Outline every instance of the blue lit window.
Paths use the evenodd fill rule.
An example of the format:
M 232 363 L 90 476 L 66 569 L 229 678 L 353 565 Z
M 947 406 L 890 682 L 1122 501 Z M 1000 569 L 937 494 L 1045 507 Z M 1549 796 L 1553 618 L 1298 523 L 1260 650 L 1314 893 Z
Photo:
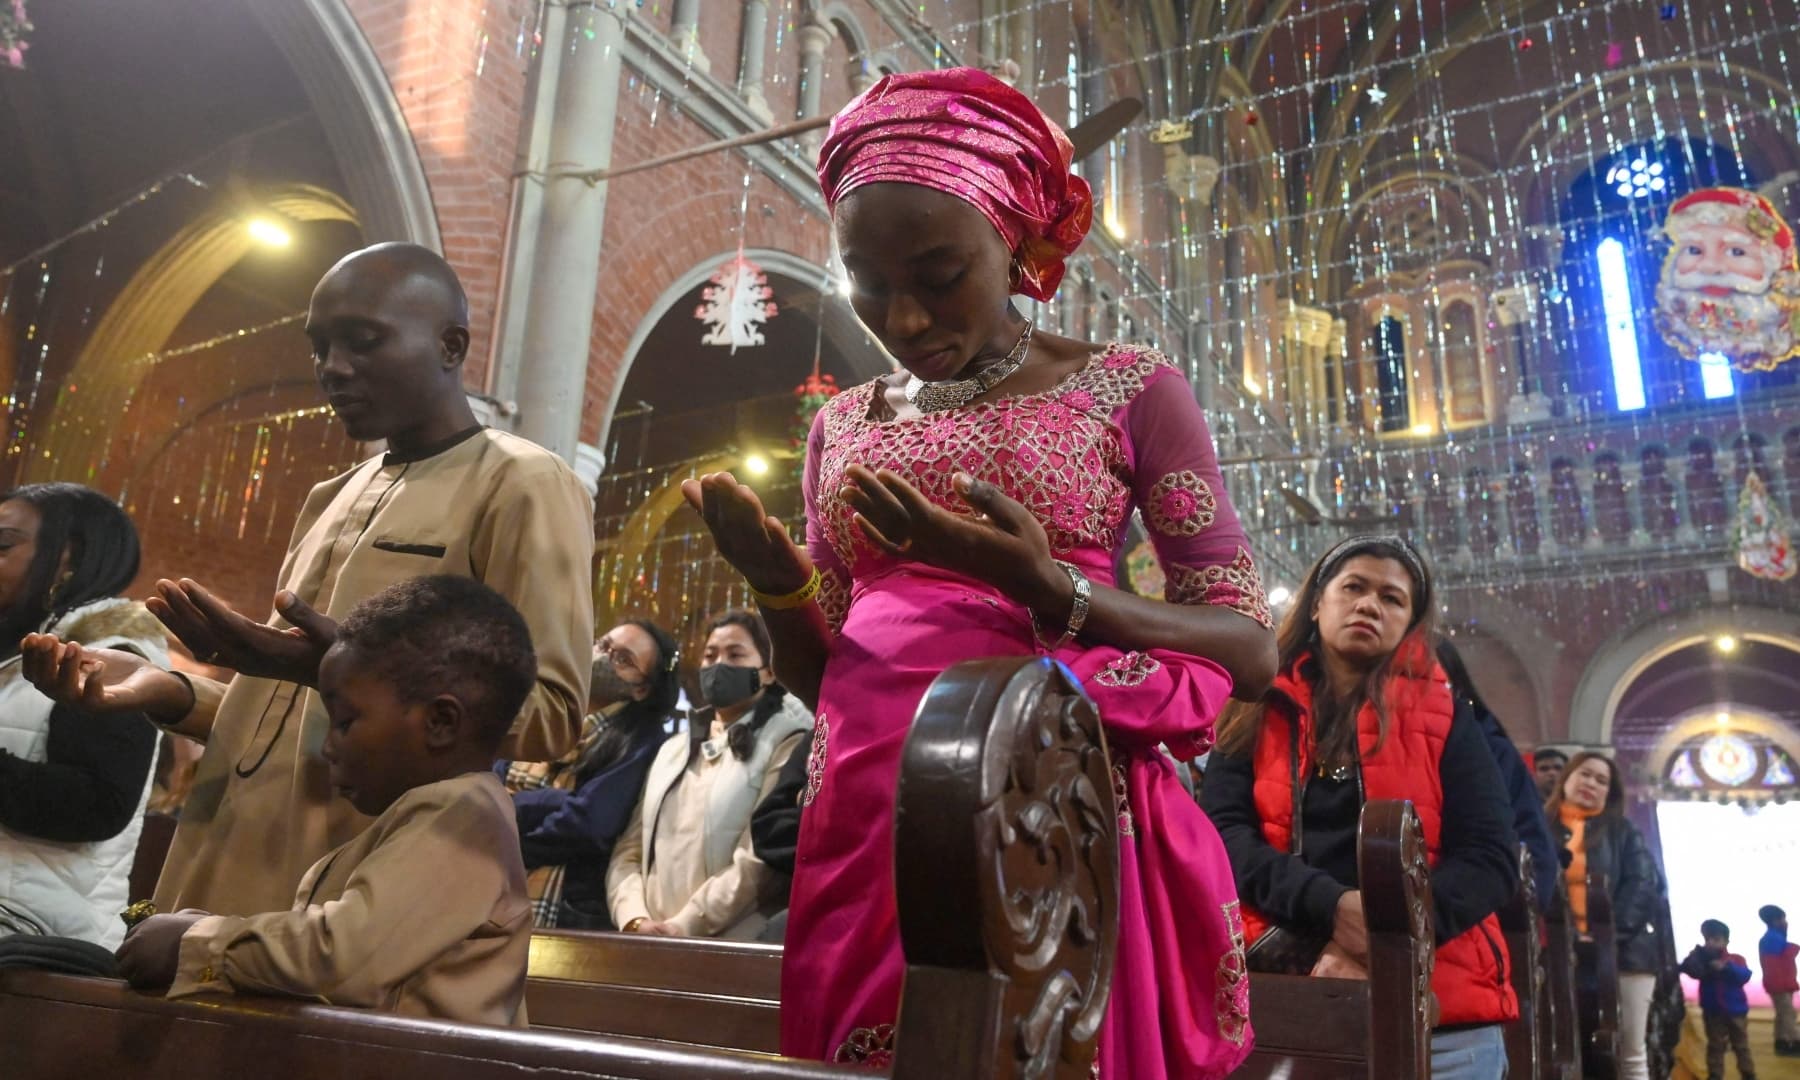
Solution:
M 1719 353 L 1704 353 L 1697 357 L 1701 375 L 1703 395 L 1706 399 L 1711 400 L 1734 396 L 1735 385 L 1727 356 Z
M 1655 293 L 1666 249 L 1659 232 L 1672 203 L 1695 190 L 1716 186 L 1754 187 L 1757 179 L 1729 148 L 1700 139 L 1670 138 L 1608 151 L 1570 184 L 1557 207 L 1563 233 L 1562 260 L 1547 288 L 1560 384 L 1547 391 L 1580 394 L 1594 407 L 1626 412 L 1670 404 L 1730 399 L 1758 387 L 1795 381 L 1794 373 L 1780 372 L 1748 376 L 1733 371 L 1722 357 L 1683 358 L 1655 330 Z
M 1598 244 L 1596 254 L 1605 319 L 1605 329 L 1611 361 L 1616 408 L 1623 412 L 1641 409 L 1647 405 L 1635 323 L 1635 308 L 1624 246 L 1618 239 L 1609 237 Z
M 1373 341 L 1379 399 L 1380 430 L 1384 432 L 1404 431 L 1410 427 L 1410 400 L 1404 322 L 1394 315 L 1385 315 L 1378 320 L 1373 329 Z

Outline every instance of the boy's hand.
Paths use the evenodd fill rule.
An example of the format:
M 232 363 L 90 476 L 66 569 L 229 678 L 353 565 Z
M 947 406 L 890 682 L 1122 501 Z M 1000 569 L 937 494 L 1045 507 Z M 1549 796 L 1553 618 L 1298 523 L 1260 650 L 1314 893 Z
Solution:
M 178 967 L 180 944 L 183 936 L 190 927 L 209 913 L 203 911 L 187 910 L 177 914 L 152 916 L 132 929 L 116 953 L 120 974 L 135 989 L 163 988 L 173 982 Z
M 1720 971 L 1724 969 L 1726 965 L 1726 961 L 1721 958 L 1714 958 L 1709 963 L 1709 969 L 1715 971 Z

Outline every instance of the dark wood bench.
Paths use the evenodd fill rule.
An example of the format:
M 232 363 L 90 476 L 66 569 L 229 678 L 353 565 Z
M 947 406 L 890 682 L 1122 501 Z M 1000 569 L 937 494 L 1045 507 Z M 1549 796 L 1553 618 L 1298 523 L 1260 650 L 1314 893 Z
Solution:
M 1579 1003 L 1585 1037 L 1582 1075 L 1587 1080 L 1609 1080 L 1617 1075 L 1619 1058 L 1619 984 L 1616 930 L 1608 880 L 1603 873 L 1589 875 L 1587 890 L 1588 941 L 1578 944 L 1578 965 L 1592 964 L 1592 980 L 1578 978 L 1577 985 L 1584 1000 Z
M 1409 879 L 1405 871 L 1412 854 L 1423 858 L 1414 815 L 1404 803 L 1375 803 L 1364 810 L 1361 855 L 1364 881 L 1390 883 L 1368 895 L 1372 957 L 1381 956 L 1369 982 L 1256 974 L 1251 977 L 1252 1018 L 1259 1048 L 1238 1075 L 1397 1080 L 1428 1075 L 1429 1016 L 1416 1005 L 1421 969 L 1428 983 L 1431 958 L 1428 882 L 1422 869 Z M 657 1039 L 695 1039 L 685 1018 L 699 1013 L 718 1021 L 705 1040 L 742 1048 L 774 1047 L 778 1032 L 778 947 L 581 932 L 543 932 L 534 937 L 530 989 L 533 1024 Z M 1373 1039 L 1377 1019 L 1400 1022 Z
M 897 900 L 907 970 L 893 1064 L 885 1073 L 784 1059 L 752 1049 L 696 1045 L 716 1019 L 709 1011 L 668 1009 L 719 993 L 698 983 L 664 988 L 671 1040 L 500 1029 L 404 1018 L 278 999 L 224 998 L 176 1001 L 130 991 L 119 982 L 22 971 L 0 972 L 0 1045 L 7 1046 L 5 1075 L 16 1080 L 93 1076 L 122 1080 L 180 1080 L 245 1073 L 310 1080 L 428 1076 L 450 1080 L 521 1080 L 532 1077 L 604 1077 L 626 1080 L 766 1078 L 793 1080 L 887 1075 L 897 1080 L 1005 1077 L 1088 1078 L 1110 985 L 1118 918 L 1118 845 L 1109 766 L 1095 710 L 1062 667 L 1045 660 L 1012 658 L 962 663 L 938 679 L 926 695 L 907 740 L 896 812 L 895 863 L 903 888 Z M 662 951 L 644 954 L 658 973 L 678 950 L 754 987 L 743 1015 L 754 1037 L 757 996 L 768 990 L 769 952 L 745 954 L 756 947 L 661 941 Z M 543 987 L 578 969 L 552 960 L 553 947 L 540 952 L 528 1008 L 544 1000 L 554 1022 L 583 1011 L 578 1002 L 546 997 Z M 1016 923 L 1008 915 L 1022 907 L 1064 916 Z
M 1545 928 L 1543 957 L 1548 1008 L 1538 1019 L 1551 1051 L 1546 1074 L 1556 1080 L 1581 1080 L 1581 1029 L 1577 990 L 1576 954 L 1575 949 L 1577 934 L 1568 905 L 1568 894 L 1564 877 L 1558 875 L 1556 890 L 1545 910 Z
M 1511 983 L 1519 1003 L 1519 1018 L 1505 1026 L 1505 1034 L 1510 1080 L 1549 1080 L 1553 1051 L 1548 1043 L 1551 1031 L 1544 1021 L 1550 1005 L 1548 985 L 1543 961 L 1542 932 L 1534 878 L 1534 862 L 1528 848 L 1519 845 L 1519 885 L 1511 900 L 1498 912 L 1511 964 Z
M 533 1029 L 575 1031 L 668 1040 L 770 1053 L 778 1052 L 780 946 L 599 932 L 540 931 L 533 936 L 527 990 L 528 1011 Z
M 1430 1036 L 1434 1007 L 1430 984 L 1435 952 L 1428 867 L 1422 830 L 1410 802 L 1375 801 L 1365 804 L 1360 822 L 1358 864 L 1370 950 L 1369 981 L 1258 974 L 1251 976 L 1251 1012 L 1257 1048 L 1235 1077 L 1293 1080 L 1425 1080 L 1430 1074 Z

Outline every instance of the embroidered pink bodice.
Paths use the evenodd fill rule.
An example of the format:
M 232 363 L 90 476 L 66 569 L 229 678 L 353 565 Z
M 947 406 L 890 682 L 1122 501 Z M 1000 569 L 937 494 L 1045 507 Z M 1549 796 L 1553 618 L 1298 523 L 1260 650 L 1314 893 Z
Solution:
M 854 582 L 892 567 L 896 560 L 867 541 L 853 525 L 851 508 L 837 495 L 851 464 L 889 469 L 909 479 L 929 500 L 957 512 L 968 512 L 950 482 L 959 470 L 991 483 L 1031 510 L 1046 529 L 1053 553 L 1110 583 L 1113 556 L 1124 540 L 1132 508 L 1139 509 L 1166 576 L 1165 599 L 1176 604 L 1220 604 L 1271 626 L 1268 604 L 1242 527 L 1225 494 L 1210 433 L 1185 378 L 1161 353 L 1116 344 L 1045 392 L 993 399 L 960 409 L 900 419 L 872 420 L 882 383 L 874 380 L 840 394 L 817 416 L 809 439 L 804 486 L 809 554 L 827 579 L 820 600 L 835 629 L 842 624 Z

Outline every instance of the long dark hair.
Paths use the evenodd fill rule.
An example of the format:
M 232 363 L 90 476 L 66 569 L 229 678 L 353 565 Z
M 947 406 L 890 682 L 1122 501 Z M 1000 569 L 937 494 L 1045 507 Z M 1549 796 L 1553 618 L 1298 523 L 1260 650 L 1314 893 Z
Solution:
M 661 732 L 679 701 L 679 648 L 674 638 L 660 626 L 645 618 L 628 618 L 621 623 L 639 628 L 653 640 L 657 653 L 647 696 L 641 700 L 630 700 L 601 723 L 598 733 L 577 766 L 577 782 L 583 782 L 621 760 L 641 741 Z
M 0 615 L 0 657 L 16 654 L 22 637 L 91 602 L 120 595 L 139 572 L 141 553 L 138 534 L 128 515 L 113 500 L 95 490 L 73 483 L 55 482 L 21 486 L 0 495 L 0 502 L 19 500 L 37 509 L 41 519 L 35 542 L 35 551 L 18 601 Z M 66 577 L 59 570 L 66 551 L 68 562 Z
M 1315 708 L 1324 703 L 1322 669 L 1317 665 L 1318 629 L 1314 613 L 1321 595 L 1352 558 L 1366 556 L 1399 562 L 1407 571 L 1412 583 L 1411 622 L 1399 646 L 1366 674 L 1358 692 L 1347 703 L 1349 747 L 1355 747 L 1354 716 L 1362 701 L 1373 703 L 1380 727 L 1377 746 L 1384 744 L 1389 722 L 1385 693 L 1396 657 L 1416 647 L 1415 643 L 1431 634 L 1436 604 L 1431 571 L 1420 554 L 1400 536 L 1356 536 L 1337 544 L 1314 564 L 1277 631 L 1279 670 L 1287 673 L 1304 659 L 1311 659 L 1308 677 L 1313 684 Z M 1218 723 L 1218 747 L 1229 754 L 1250 753 L 1259 732 L 1269 697 L 1261 703 L 1234 702 Z
M 1436 647 L 1436 655 L 1447 676 L 1454 695 L 1467 702 L 1478 712 L 1486 712 L 1505 735 L 1504 727 L 1482 698 L 1458 650 L 1448 638 L 1441 638 Z

